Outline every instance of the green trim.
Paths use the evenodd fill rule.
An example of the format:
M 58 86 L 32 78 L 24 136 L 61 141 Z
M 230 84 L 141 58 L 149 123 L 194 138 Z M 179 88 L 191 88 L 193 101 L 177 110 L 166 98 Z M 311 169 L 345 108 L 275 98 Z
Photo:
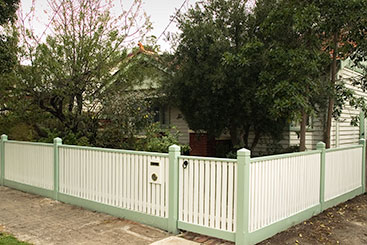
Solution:
M 59 201 L 82 207 L 91 210 L 109 214 L 115 216 L 131 220 L 148 225 L 162 229 L 167 230 L 168 226 L 168 219 L 160 217 L 142 213 L 126 209 L 116 207 L 84 199 L 77 197 L 72 196 L 65 194 L 59 193 L 58 198 L 59 196 Z
M 325 201 L 324 207 L 323 211 L 324 210 L 337 205 L 353 198 L 363 193 L 362 191 L 362 187 L 358 187 L 358 188 L 354 190 L 339 196 L 331 199 L 327 201 Z
M 249 234 L 249 244 L 255 244 L 264 240 L 271 237 L 276 234 L 287 229 L 288 228 L 304 221 L 319 213 L 320 213 L 320 205 L 317 205 L 312 207 L 298 213 L 292 216 L 277 222 L 265 227 L 250 233 Z
M 262 161 L 265 161 L 279 159 L 292 157 L 303 156 L 307 155 L 320 154 L 320 150 L 309 150 L 311 151 L 299 152 L 282 154 L 267 156 L 251 158 L 251 163 Z
M 326 160 L 325 158 L 326 154 L 325 152 L 326 148 L 326 144 L 323 142 L 318 142 L 316 148 L 321 151 L 320 158 L 320 196 L 319 201 L 321 206 L 321 210 L 323 210 L 325 199 L 325 170 Z
M 168 157 L 168 153 L 149 152 L 139 151 L 124 150 L 118 149 L 105 148 L 91 147 L 84 146 L 68 145 L 64 145 L 64 144 L 58 148 L 69 148 L 76 149 L 89 150 L 105 152 L 122 153 L 128 154 L 143 155 L 153 156 Z
M 169 170 L 168 189 L 169 187 L 168 194 L 168 231 L 175 234 L 179 234 L 178 227 L 178 215 L 179 183 L 179 165 L 178 160 L 181 151 L 180 147 L 176 145 L 169 146 Z
M 53 144 L 48 143 L 32 142 L 20 141 L 12 140 L 8 140 L 7 143 L 18 144 L 29 145 L 33 145 L 44 146 L 53 147 Z
M 5 179 L 4 181 L 4 185 L 12 188 L 17 189 L 22 191 L 47 197 L 52 198 L 54 197 L 54 193 L 53 190 L 43 189 L 45 188 L 35 187 L 30 185 L 17 182 Z
M 0 140 L 0 155 L 1 153 L 0 160 L 0 184 L 3 185 L 4 185 L 5 173 L 5 142 L 7 142 L 8 138 L 8 136 L 4 134 L 2 134 Z
M 362 146 L 360 145 L 355 145 L 353 146 L 347 146 L 335 148 L 332 148 L 326 149 L 326 153 L 329 152 L 333 152 L 347 150 L 351 149 L 362 148 Z
M 365 125 L 365 116 L 363 111 L 360 111 L 359 120 L 359 133 L 360 137 L 358 138 L 363 139 L 365 138 L 365 131 L 364 133 Z
M 235 159 L 220 158 L 208 157 L 191 156 L 181 156 L 178 158 L 182 159 L 186 159 L 199 160 L 212 161 L 229 162 L 237 162 L 237 160 Z
M 236 231 L 235 240 L 236 244 L 244 244 L 242 245 L 248 244 L 248 239 L 247 239 L 249 231 L 249 204 L 250 176 L 250 159 L 251 151 L 243 148 L 237 151 L 237 184 L 236 182 L 237 190 L 237 197 L 236 203 L 237 207 L 236 222 Z
M 236 236 L 234 232 L 232 232 L 220 230 L 215 229 L 199 225 L 195 225 L 193 224 L 187 223 L 180 221 L 178 221 L 178 228 L 187 231 L 189 231 L 204 235 L 210 236 L 234 242 L 235 240 L 235 236 Z
M 59 147 L 62 143 L 62 139 L 60 138 L 54 138 L 54 142 L 53 146 L 54 150 L 54 164 L 53 168 L 54 172 L 54 199 L 57 200 L 58 200 L 59 186 Z
M 362 177 L 361 175 L 362 181 L 362 193 L 365 193 L 366 183 L 366 140 L 363 138 L 361 138 L 359 142 L 362 146 Z

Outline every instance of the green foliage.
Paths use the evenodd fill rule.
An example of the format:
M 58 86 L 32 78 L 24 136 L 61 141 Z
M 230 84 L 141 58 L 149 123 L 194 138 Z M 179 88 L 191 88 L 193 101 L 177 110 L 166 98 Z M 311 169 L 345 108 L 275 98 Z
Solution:
M 9 245 L 26 245 L 30 243 L 28 243 L 19 241 L 14 237 L 10 235 L 0 232 L 0 244 Z
M 300 116 L 299 112 L 302 110 L 309 114 L 315 113 L 320 104 L 318 104 L 320 97 L 325 96 L 322 82 L 328 62 L 328 57 L 321 51 L 323 43 L 317 36 L 319 29 L 317 25 L 313 25 L 319 16 L 316 6 L 312 3 L 307 3 L 300 1 L 285 0 L 281 1 L 263 0 L 259 4 L 255 9 L 255 16 L 260 27 L 257 35 L 266 48 L 263 53 L 266 57 L 266 61 L 260 75 L 260 79 L 263 85 L 259 93 L 266 102 L 271 98 L 273 105 L 270 111 L 275 118 L 281 115 L 288 115 L 287 118 L 296 118 Z M 269 9 L 268 5 L 273 7 Z
M 6 23 L 14 21 L 16 16 L 15 15 L 17 9 L 18 9 L 20 0 L 0 0 L 0 25 L 6 24 Z
M 187 145 L 180 145 L 178 141 L 179 133 L 175 128 L 165 129 L 160 126 L 159 123 L 149 124 L 145 129 L 145 133 L 143 137 L 137 139 L 136 144 L 136 149 L 144 151 L 163 152 L 168 152 L 168 147 L 174 144 L 181 146 L 181 153 L 188 153 L 190 149 Z
M 216 0 L 212 1 L 200 2 L 186 14 L 180 15 L 177 20 L 179 28 L 182 32 L 179 37 L 179 42 L 172 64 L 172 75 L 165 84 L 165 91 L 183 113 L 191 129 L 198 131 L 205 131 L 213 136 L 217 136 L 224 132 L 230 132 L 232 143 L 235 147 L 255 148 L 260 136 L 267 135 L 279 135 L 280 130 L 274 130 L 274 126 L 278 128 L 283 128 L 287 122 L 272 117 L 269 113 L 270 103 L 260 101 L 257 92 L 260 88 L 259 75 L 263 67 L 264 58 L 262 54 L 265 46 L 253 35 L 255 29 L 245 2 L 238 0 L 232 1 Z M 255 139 L 249 143 L 249 130 L 255 131 Z
M 134 149 L 137 135 L 141 133 L 146 127 L 152 123 L 154 114 L 151 110 L 151 100 L 147 99 L 152 95 L 150 93 L 142 91 L 132 91 L 121 94 L 121 92 L 111 92 L 110 96 L 103 101 L 103 110 L 101 111 L 103 120 L 101 122 L 101 129 L 97 134 L 97 140 L 96 145 L 104 147 L 117 148 L 123 148 Z
M 1 82 L 0 91 L 0 113 L 6 111 L 9 106 L 5 105 L 7 92 L 13 84 L 14 77 L 16 76 L 14 69 L 18 62 L 17 57 L 17 43 L 18 39 L 16 33 L 9 28 L 16 18 L 15 13 L 18 7 L 19 0 L 0 0 L 0 23 L 1 27 L 0 36 L 0 78 Z
M 130 57 L 126 47 L 128 38 L 134 38 L 130 32 L 140 28 L 136 33 L 144 35 L 145 31 L 150 28 L 149 22 L 143 22 L 141 26 L 137 27 L 132 15 L 136 17 L 140 16 L 139 12 L 140 0 L 135 0 L 131 8 L 118 17 L 111 17 L 109 10 L 112 3 L 104 4 L 102 0 L 95 1 L 77 0 L 79 1 L 61 0 L 49 2 L 53 16 L 50 28 L 54 34 L 47 36 L 45 43 L 41 43 L 31 30 L 25 30 L 26 36 L 21 37 L 25 40 L 21 53 L 29 65 L 18 65 L 17 70 L 17 76 L 13 84 L 5 97 L 8 113 L 13 113 L 20 117 L 21 111 L 33 111 L 36 118 L 47 118 L 54 121 L 51 125 L 31 117 L 26 120 L 32 127 L 43 130 L 36 130 L 42 140 L 48 141 L 56 134 L 71 143 L 94 145 L 98 136 L 99 121 L 106 120 L 108 110 L 118 109 L 118 96 L 123 97 L 125 91 L 129 90 L 141 80 L 142 76 L 134 74 L 135 67 L 140 66 L 136 52 Z M 130 117 L 125 112 L 124 117 Z M 108 105 L 111 109 L 105 109 Z

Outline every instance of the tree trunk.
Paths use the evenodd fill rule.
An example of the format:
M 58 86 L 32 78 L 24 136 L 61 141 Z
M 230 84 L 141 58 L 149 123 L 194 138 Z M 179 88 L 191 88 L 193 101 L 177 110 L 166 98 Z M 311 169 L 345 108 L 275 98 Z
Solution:
M 306 130 L 307 120 L 308 116 L 304 110 L 303 108 L 302 111 L 302 115 L 300 127 L 300 143 L 299 150 L 301 151 L 305 151 L 306 149 Z
M 248 140 L 250 132 L 250 124 L 247 124 L 245 127 L 244 138 L 244 147 L 248 149 L 249 149 L 249 142 Z
M 233 125 L 232 125 L 230 129 L 230 134 L 233 147 L 237 149 L 244 147 L 244 134 L 243 130 L 242 130 L 237 127 Z
M 255 134 L 253 142 L 252 142 L 250 150 L 253 151 L 257 145 L 261 136 L 261 135 L 260 131 L 255 131 Z
M 334 105 L 334 91 L 336 79 L 337 65 L 337 58 L 338 46 L 337 48 L 338 42 L 338 32 L 334 33 L 333 42 L 334 47 L 332 59 L 331 74 L 331 86 L 333 90 L 331 95 L 329 97 L 328 109 L 327 114 L 327 122 L 324 139 L 326 146 L 326 148 L 330 148 L 331 144 L 331 130 L 332 116 Z

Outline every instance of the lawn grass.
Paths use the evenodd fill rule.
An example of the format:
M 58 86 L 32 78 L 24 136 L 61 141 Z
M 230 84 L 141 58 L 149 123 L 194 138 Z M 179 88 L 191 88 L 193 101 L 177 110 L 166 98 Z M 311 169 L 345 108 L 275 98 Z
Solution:
M 16 238 L 8 234 L 2 233 L 0 231 L 0 245 L 29 245 L 29 243 L 23 242 L 18 241 Z

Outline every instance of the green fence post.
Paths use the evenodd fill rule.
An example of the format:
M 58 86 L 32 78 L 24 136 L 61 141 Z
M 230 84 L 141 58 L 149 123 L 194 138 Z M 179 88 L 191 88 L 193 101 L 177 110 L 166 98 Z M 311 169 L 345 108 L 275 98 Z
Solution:
M 1 154 L 0 165 L 1 170 L 0 179 L 0 184 L 3 185 L 4 185 L 5 173 L 5 143 L 8 139 L 8 136 L 4 134 L 2 136 L 1 134 L 0 149 Z
M 363 138 L 359 140 L 359 143 L 363 146 L 362 151 L 362 193 L 365 193 L 366 177 L 365 165 L 366 157 L 366 140 Z
M 57 137 L 56 139 L 55 137 L 53 141 L 54 145 L 54 199 L 57 200 L 58 200 L 59 186 L 59 145 L 62 145 L 62 139 Z
M 321 151 L 320 156 L 321 157 L 320 162 L 320 201 L 319 199 L 320 205 L 320 211 L 321 213 L 324 209 L 325 195 L 325 154 L 326 144 L 323 142 L 318 142 L 316 146 L 317 150 L 319 150 Z
M 168 184 L 169 188 L 168 203 L 169 207 L 168 208 L 168 228 L 167 230 L 172 233 L 177 234 L 178 232 L 178 197 L 179 199 L 178 192 L 179 185 L 178 162 L 178 158 L 180 155 L 180 147 L 176 145 L 173 145 L 169 147 L 169 171 Z
M 251 152 L 244 148 L 237 151 L 237 195 L 237 207 L 236 228 L 235 243 L 239 245 L 244 245 L 249 244 L 249 235 L 248 237 L 249 231 L 249 182 L 250 184 L 249 178 L 250 158 Z
M 359 125 L 360 139 L 365 138 L 365 115 L 363 111 L 361 111 L 359 117 Z

